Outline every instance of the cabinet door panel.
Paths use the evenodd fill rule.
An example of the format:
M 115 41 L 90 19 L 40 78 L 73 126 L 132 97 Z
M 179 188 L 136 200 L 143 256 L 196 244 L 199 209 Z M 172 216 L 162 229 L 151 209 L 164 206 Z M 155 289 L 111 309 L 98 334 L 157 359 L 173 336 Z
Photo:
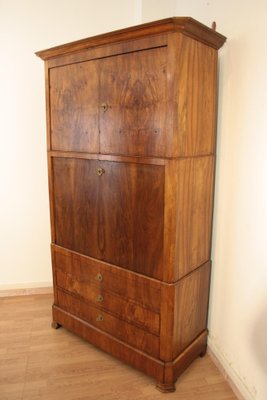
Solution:
M 166 56 L 167 52 L 166 47 L 153 49 L 116 56 L 102 60 L 100 76 L 100 102 L 106 103 L 108 107 L 106 111 L 102 110 L 100 116 L 100 152 L 107 153 L 139 155 L 153 155 L 164 156 L 166 152 L 166 121 L 165 123 L 167 105 L 166 88 Z
M 97 258 L 101 258 L 98 242 L 98 217 L 99 195 L 99 180 L 96 174 L 97 161 L 77 159 L 59 158 L 53 158 L 54 189 L 55 229 L 56 244 L 69 249 Z
M 164 167 L 160 166 L 150 165 L 131 164 L 110 162 L 102 162 L 101 164 L 106 171 L 101 182 L 102 209 L 105 232 L 105 241 L 103 249 L 104 259 L 119 266 L 133 270 L 158 279 L 162 278 L 163 227 L 164 209 Z
M 88 61 L 90 62 L 79 63 L 62 67 L 52 68 L 49 75 L 50 91 L 50 107 L 51 129 L 51 144 L 53 150 L 72 151 L 84 151 L 94 153 L 99 151 L 99 133 L 98 124 L 99 102 L 99 96 L 98 61 Z
M 146 165 L 77 159 L 55 158 L 53 164 L 54 178 L 55 222 L 56 244 L 78 252 L 158 279 L 162 279 L 163 228 L 164 208 L 164 166 Z M 103 174 L 99 176 L 96 173 L 97 168 L 102 168 Z

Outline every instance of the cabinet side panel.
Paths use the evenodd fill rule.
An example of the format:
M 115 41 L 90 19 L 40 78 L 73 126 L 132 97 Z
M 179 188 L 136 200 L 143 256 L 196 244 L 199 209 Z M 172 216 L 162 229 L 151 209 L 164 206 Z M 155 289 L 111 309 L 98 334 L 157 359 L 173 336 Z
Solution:
M 53 166 L 52 158 L 49 151 L 47 154 L 48 175 L 49 195 L 50 216 L 51 234 L 51 242 L 55 244 L 55 213 L 54 194 L 54 185 Z
M 177 137 L 177 156 L 191 156 L 209 154 L 213 154 L 215 150 L 216 107 L 217 95 L 217 51 L 212 48 L 186 36 L 180 35 L 179 44 L 176 49 L 177 65 L 176 73 L 175 98 L 177 98 L 177 111 L 174 125 Z
M 178 101 L 179 99 L 179 81 L 177 78 L 177 71 L 179 71 L 180 67 L 181 60 L 179 60 L 179 53 L 178 51 L 181 47 L 182 36 L 176 33 L 172 33 L 168 35 L 167 68 L 167 102 L 168 106 L 166 109 L 166 128 L 168 131 L 168 139 L 166 142 L 166 157 L 176 157 L 183 153 L 182 149 L 180 148 L 182 143 L 183 137 L 181 139 L 181 132 L 177 128 L 177 124 L 179 105 Z
M 50 81 L 49 75 L 49 71 L 50 71 L 48 62 L 45 62 L 45 87 L 46 107 L 46 122 L 47 142 L 47 149 L 48 151 L 51 150 L 51 134 L 50 123 L 51 119 L 50 112 L 50 84 L 49 79 Z
M 178 167 L 177 169 L 178 161 L 176 160 L 168 160 L 165 167 L 164 206 L 164 246 L 163 250 L 164 258 L 163 281 L 169 283 L 173 282 L 178 279 L 178 268 L 176 268 L 177 248 L 176 238 L 177 234 L 177 206 L 178 184 L 179 186 L 178 177 Z
M 195 158 L 179 160 L 177 162 L 177 179 L 178 183 L 177 187 L 176 232 L 176 252 L 175 275 L 175 280 L 184 276 L 210 259 L 210 246 L 213 199 L 214 156 L 208 156 Z
M 173 358 L 177 357 L 188 345 L 190 345 L 197 336 L 206 329 L 209 292 L 210 272 L 210 261 L 181 280 L 176 284 L 175 291 L 174 322 L 173 353 Z

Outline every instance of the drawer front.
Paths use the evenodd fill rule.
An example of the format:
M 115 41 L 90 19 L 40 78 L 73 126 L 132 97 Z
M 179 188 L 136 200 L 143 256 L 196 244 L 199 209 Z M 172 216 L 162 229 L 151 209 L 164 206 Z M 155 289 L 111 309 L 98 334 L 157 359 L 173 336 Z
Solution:
M 134 324 L 155 334 L 159 334 L 159 314 L 143 307 L 130 300 L 126 300 L 121 297 L 106 291 L 101 288 L 101 285 L 95 285 L 83 282 L 77 278 L 75 279 L 70 275 L 64 272 L 60 269 L 56 269 L 56 276 L 57 286 L 79 297 L 83 300 L 89 302 L 94 306 L 102 310 L 105 310 L 124 320 Z
M 126 300 L 131 300 L 141 306 L 157 313 L 160 311 L 160 282 L 134 273 L 94 259 L 80 255 L 54 245 L 52 245 L 53 257 L 53 262 L 55 271 L 59 270 L 71 277 L 75 281 L 79 281 L 85 284 L 93 285 L 98 287 L 105 291 L 121 296 Z
M 142 351 L 154 357 L 159 357 L 159 337 L 115 317 L 104 311 L 92 306 L 85 302 L 58 289 L 58 304 L 60 308 L 88 322 L 101 330 L 106 332 Z

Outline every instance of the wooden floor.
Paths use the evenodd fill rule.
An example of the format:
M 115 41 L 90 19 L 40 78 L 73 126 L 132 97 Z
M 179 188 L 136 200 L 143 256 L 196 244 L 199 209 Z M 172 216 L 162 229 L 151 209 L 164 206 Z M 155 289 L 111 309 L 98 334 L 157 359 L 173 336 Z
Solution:
M 150 378 L 118 361 L 93 347 L 64 329 L 54 330 L 50 328 L 52 295 L 32 295 L 27 296 L 0 298 L 0 400 L 7 400 L 103 400 L 174 400 L 235 400 L 235 396 L 222 376 L 212 362 L 208 355 L 195 361 L 187 371 L 178 380 L 175 393 L 163 394 L 157 391 L 154 386 L 155 382 Z

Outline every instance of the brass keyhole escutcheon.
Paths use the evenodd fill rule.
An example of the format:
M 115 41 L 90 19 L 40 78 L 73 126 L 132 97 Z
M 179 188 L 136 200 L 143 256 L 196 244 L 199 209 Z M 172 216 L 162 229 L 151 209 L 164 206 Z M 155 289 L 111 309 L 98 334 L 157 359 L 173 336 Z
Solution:
M 105 112 L 108 110 L 108 104 L 104 102 L 102 104 L 101 102 L 101 107 L 104 113 Z
M 99 167 L 96 169 L 96 173 L 98 176 L 102 176 L 104 174 L 105 170 L 103 168 Z
M 98 281 L 102 281 L 103 279 L 102 275 L 99 273 L 96 275 L 96 280 Z
M 97 302 L 103 302 L 103 296 L 102 295 L 98 295 L 96 298 Z
M 103 321 L 104 319 L 103 315 L 99 314 L 96 319 L 96 321 L 99 321 L 97 322 L 101 321 L 100 322 Z

